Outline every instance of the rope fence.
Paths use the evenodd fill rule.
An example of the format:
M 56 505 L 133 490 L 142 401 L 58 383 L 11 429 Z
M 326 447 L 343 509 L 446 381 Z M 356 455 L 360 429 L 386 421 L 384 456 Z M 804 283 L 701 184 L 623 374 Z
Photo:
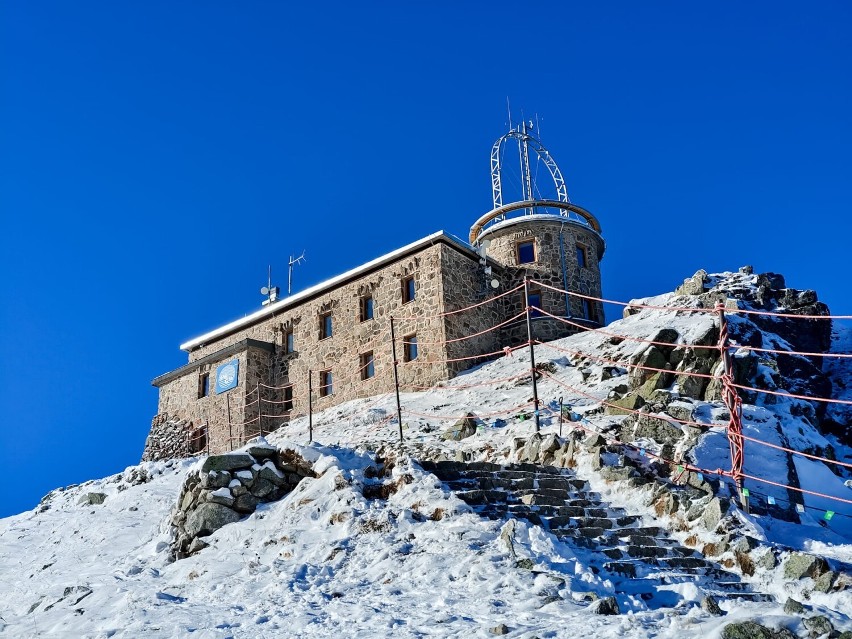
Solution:
M 372 432 L 397 423 L 400 441 L 403 437 L 403 416 L 434 420 L 458 420 L 467 418 L 470 414 L 442 414 L 436 411 L 423 412 L 404 405 L 399 392 L 438 390 L 449 392 L 488 387 L 528 378 L 532 385 L 533 399 L 504 409 L 474 415 L 479 419 L 518 413 L 525 419 L 531 407 L 538 433 L 542 414 L 554 416 L 555 410 L 541 404 L 538 394 L 538 378 L 543 379 L 571 393 L 575 400 L 589 400 L 591 406 L 611 408 L 622 414 L 634 415 L 678 426 L 724 429 L 729 444 L 730 468 L 705 469 L 683 460 L 666 458 L 644 447 L 623 441 L 582 424 L 590 424 L 586 418 L 570 421 L 571 427 L 601 436 L 609 445 L 618 446 L 677 469 L 676 482 L 687 471 L 730 479 L 736 484 L 742 508 L 748 513 L 750 495 L 763 496 L 767 504 L 774 505 L 776 500 L 826 513 L 826 519 L 833 515 L 852 516 L 752 491 L 744 485 L 745 480 L 851 505 L 852 500 L 775 481 L 745 473 L 745 441 L 851 470 L 852 464 L 797 450 L 743 434 L 742 402 L 738 390 L 802 400 L 852 406 L 852 400 L 823 398 L 753 387 L 734 381 L 733 353 L 742 349 L 762 353 L 787 356 L 852 358 L 852 354 L 801 352 L 738 345 L 729 338 L 727 314 L 746 314 L 810 320 L 847 320 L 852 316 L 814 316 L 730 308 L 718 302 L 715 308 L 671 306 L 614 301 L 564 290 L 528 277 L 523 284 L 482 302 L 429 317 L 391 317 L 391 366 L 371 351 L 371 359 L 343 377 L 335 372 L 334 382 L 364 380 L 364 370 L 382 363 L 384 372 L 393 371 L 394 388 L 348 416 L 350 424 L 366 417 L 375 418 L 377 408 L 395 398 L 396 408 L 380 408 L 390 413 L 363 425 Z M 529 350 L 530 367 L 517 374 L 483 382 L 424 384 L 400 382 L 393 321 L 430 320 L 454 315 L 506 297 L 522 290 L 526 303 L 523 311 L 506 320 L 467 335 L 438 342 L 400 340 L 404 348 L 452 344 L 475 338 L 526 320 L 527 342 L 486 353 L 443 359 L 416 358 L 405 362 L 419 365 L 438 365 L 475 360 L 511 357 L 516 350 Z M 625 407 L 567 383 L 535 364 L 536 346 L 620 368 L 719 382 L 722 402 L 727 410 L 725 421 L 697 421 Z M 718 323 L 719 338 L 716 344 L 687 344 L 656 341 L 588 325 L 555 315 L 529 303 L 531 284 L 572 297 L 631 308 L 680 313 L 712 314 Z M 714 374 L 675 370 L 616 360 L 602 354 L 567 348 L 532 338 L 531 320 L 546 317 L 584 332 L 593 332 L 615 340 L 672 348 L 701 349 L 718 352 L 722 373 Z M 277 386 L 258 382 L 245 396 L 254 398 L 243 407 L 243 415 L 257 413 L 241 423 L 231 423 L 230 406 L 228 411 L 229 443 L 245 441 L 248 426 L 258 424 L 261 436 L 264 432 L 264 420 L 294 418 L 289 414 L 268 414 L 262 406 L 293 405 L 293 399 L 276 399 L 274 395 L 293 385 L 289 383 Z M 334 420 L 314 425 L 312 377 L 316 371 L 309 371 L 308 409 L 309 439 L 313 440 L 313 429 L 331 426 L 339 422 Z M 191 440 L 191 445 L 209 447 L 209 434 L 206 427 Z M 243 431 L 235 435 L 234 428 Z M 560 407 L 560 424 L 563 413 Z

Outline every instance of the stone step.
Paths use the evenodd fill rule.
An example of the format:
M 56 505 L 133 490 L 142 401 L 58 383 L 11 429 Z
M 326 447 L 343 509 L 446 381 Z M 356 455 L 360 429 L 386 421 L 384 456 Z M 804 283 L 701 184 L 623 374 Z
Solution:
M 628 545 L 625 550 L 628 556 L 636 558 L 662 558 L 668 555 L 667 549 L 657 546 L 650 546 Z

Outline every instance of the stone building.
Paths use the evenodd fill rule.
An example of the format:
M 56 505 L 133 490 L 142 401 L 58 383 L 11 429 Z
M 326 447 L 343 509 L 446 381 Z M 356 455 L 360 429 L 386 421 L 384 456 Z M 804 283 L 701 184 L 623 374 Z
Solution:
M 292 418 L 323 410 L 344 401 L 386 393 L 394 389 L 392 327 L 395 337 L 399 382 L 403 390 L 425 389 L 528 339 L 524 311 L 527 305 L 523 288 L 503 295 L 524 283 L 525 275 L 556 288 L 601 298 L 600 261 L 605 251 L 600 226 L 590 212 L 568 202 L 566 196 L 556 200 L 525 199 L 503 206 L 501 193 L 493 208 L 472 226 L 468 242 L 440 231 L 312 287 L 269 304 L 255 312 L 180 345 L 188 354 L 188 363 L 153 380 L 160 393 L 158 406 L 142 459 L 185 456 L 204 450 L 219 452 L 238 446 L 247 438 L 276 429 Z M 601 304 L 534 285 L 529 289 L 529 305 L 579 324 L 594 326 L 604 323 Z M 563 337 L 578 329 L 533 311 L 532 336 L 543 341 Z M 538 153 L 537 139 L 522 134 Z M 498 330 L 485 330 L 504 323 Z

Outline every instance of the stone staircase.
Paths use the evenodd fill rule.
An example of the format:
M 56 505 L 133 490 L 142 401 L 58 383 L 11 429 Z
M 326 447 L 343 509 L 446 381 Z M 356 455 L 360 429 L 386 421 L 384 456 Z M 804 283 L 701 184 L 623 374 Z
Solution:
M 444 462 L 421 462 L 423 469 L 434 474 L 480 515 L 491 519 L 520 518 L 547 529 L 561 541 L 588 551 L 591 570 L 597 572 L 606 571 L 614 583 L 616 591 L 635 593 L 647 585 L 649 595 L 661 585 L 691 582 L 701 577 L 712 582 L 712 589 L 702 588 L 706 593 L 719 597 L 769 600 L 770 596 L 755 592 L 739 577 L 673 539 L 663 527 L 645 525 L 641 517 L 603 502 L 599 493 L 592 492 L 587 482 L 578 478 L 571 470 L 526 463 L 505 466 L 484 462 Z

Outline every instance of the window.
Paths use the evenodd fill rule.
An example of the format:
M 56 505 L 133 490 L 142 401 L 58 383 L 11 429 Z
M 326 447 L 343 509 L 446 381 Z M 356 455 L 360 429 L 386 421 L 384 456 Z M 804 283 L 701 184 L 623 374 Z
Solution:
M 415 280 L 413 276 L 409 276 L 403 280 L 402 287 L 402 299 L 403 303 L 407 303 L 415 300 L 416 295 Z
M 403 338 L 403 345 L 404 349 L 403 356 L 403 361 L 408 362 L 417 359 L 418 355 L 418 346 L 416 334 L 412 334 Z
M 324 339 L 332 337 L 333 330 L 332 329 L 332 316 L 331 312 L 327 312 L 320 315 L 320 339 Z
M 189 452 L 194 454 L 204 451 L 207 445 L 207 426 L 201 426 L 190 431 Z
M 541 291 L 537 290 L 531 290 L 528 295 L 527 300 L 527 306 L 537 308 L 531 308 L 530 313 L 531 317 L 537 317 L 542 316 L 542 312 L 537 309 L 542 309 L 542 300 Z
M 362 322 L 373 319 L 374 315 L 374 301 L 372 295 L 366 295 L 360 298 L 360 321 Z
M 209 383 L 209 373 L 202 373 L 199 378 L 198 397 L 199 399 L 205 397 L 209 395 L 210 388 Z
M 361 380 L 367 380 L 375 376 L 374 355 L 372 351 L 360 355 L 360 374 Z
M 290 354 L 295 352 L 294 334 L 292 329 L 290 329 L 285 332 L 284 339 L 284 346 L 285 354 Z
M 320 371 L 320 387 L 319 392 L 321 397 L 325 397 L 331 395 L 333 392 L 333 382 L 331 369 L 328 370 Z
M 579 268 L 583 268 L 587 267 L 587 250 L 585 246 L 578 244 L 576 247 L 576 256 Z
M 582 303 L 583 317 L 587 320 L 592 320 L 592 316 L 591 307 L 590 301 L 586 299 L 582 299 Z
M 293 385 L 283 387 L 283 392 L 282 411 L 287 412 L 292 411 L 293 407 Z
M 529 241 L 522 241 L 517 244 L 517 259 L 519 264 L 532 263 L 536 261 L 535 248 L 535 242 L 531 240 Z

